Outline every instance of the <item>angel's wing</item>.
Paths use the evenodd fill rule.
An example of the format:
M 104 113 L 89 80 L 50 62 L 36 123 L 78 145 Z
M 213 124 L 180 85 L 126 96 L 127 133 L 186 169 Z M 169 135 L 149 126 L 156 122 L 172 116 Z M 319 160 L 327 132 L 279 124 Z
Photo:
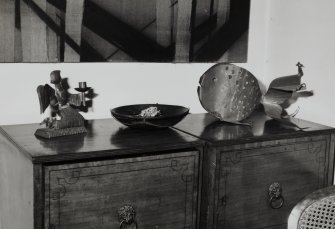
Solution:
M 51 98 L 55 97 L 55 91 L 52 87 L 47 84 L 38 86 L 37 89 L 37 93 L 39 98 L 40 108 L 40 112 L 41 114 L 44 113 L 44 112 L 49 105 L 50 103 Z

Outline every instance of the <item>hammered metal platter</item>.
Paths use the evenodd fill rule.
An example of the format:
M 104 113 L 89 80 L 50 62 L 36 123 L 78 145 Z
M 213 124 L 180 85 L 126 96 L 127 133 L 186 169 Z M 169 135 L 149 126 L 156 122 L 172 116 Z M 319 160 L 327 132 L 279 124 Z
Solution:
M 240 121 L 248 117 L 260 103 L 260 101 L 262 96 L 258 81 L 249 71 L 235 65 L 231 64 L 220 63 L 215 65 L 206 71 L 201 77 L 199 82 L 198 93 L 199 99 L 204 109 L 222 121 L 241 124 Z

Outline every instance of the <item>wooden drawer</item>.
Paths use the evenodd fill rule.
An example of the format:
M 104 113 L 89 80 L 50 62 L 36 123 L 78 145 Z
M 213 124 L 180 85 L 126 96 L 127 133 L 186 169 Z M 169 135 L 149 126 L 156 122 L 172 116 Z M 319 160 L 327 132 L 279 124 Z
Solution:
M 327 184 L 327 160 L 326 152 L 329 146 L 327 138 L 323 136 L 287 140 L 273 141 L 269 144 L 250 144 L 246 147 L 236 146 L 234 150 L 226 151 L 222 147 L 219 151 L 219 167 L 217 171 L 217 181 L 214 204 L 215 208 L 214 213 L 214 220 L 215 228 L 235 229 L 278 228 L 286 228 L 287 219 L 291 210 L 294 206 L 302 197 Z M 273 209 L 269 203 L 269 186 L 277 181 L 282 187 L 281 194 L 284 200 L 284 204 L 279 209 Z M 282 199 L 278 197 L 273 199 L 273 203 L 274 207 L 279 207 Z
M 138 228 L 196 228 L 198 189 L 198 169 L 199 155 L 197 151 L 193 151 L 151 156 L 147 156 L 131 158 L 49 166 L 45 166 L 45 228 L 60 229 L 79 229 L 105 228 L 112 229 L 121 228 L 118 216 L 118 211 L 122 206 L 131 205 L 136 213 L 135 220 Z

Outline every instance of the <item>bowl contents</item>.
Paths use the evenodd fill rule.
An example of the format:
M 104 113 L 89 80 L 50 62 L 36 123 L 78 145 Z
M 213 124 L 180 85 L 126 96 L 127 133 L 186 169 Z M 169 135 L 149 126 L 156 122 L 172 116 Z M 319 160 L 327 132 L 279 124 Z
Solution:
M 159 111 L 157 107 L 153 107 L 153 106 L 146 109 L 143 109 L 139 115 L 141 117 L 155 117 L 161 115 L 160 109 Z

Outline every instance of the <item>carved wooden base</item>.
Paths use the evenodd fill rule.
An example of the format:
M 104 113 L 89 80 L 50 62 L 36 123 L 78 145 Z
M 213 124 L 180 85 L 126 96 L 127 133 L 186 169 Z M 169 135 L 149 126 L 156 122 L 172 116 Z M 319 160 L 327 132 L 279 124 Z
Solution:
M 80 126 L 82 127 L 76 127 L 61 129 L 57 129 L 41 128 L 36 130 L 35 135 L 36 136 L 37 136 L 50 139 L 51 138 L 59 137 L 64 136 L 78 134 L 85 133 L 87 132 L 85 128 L 86 127 Z

